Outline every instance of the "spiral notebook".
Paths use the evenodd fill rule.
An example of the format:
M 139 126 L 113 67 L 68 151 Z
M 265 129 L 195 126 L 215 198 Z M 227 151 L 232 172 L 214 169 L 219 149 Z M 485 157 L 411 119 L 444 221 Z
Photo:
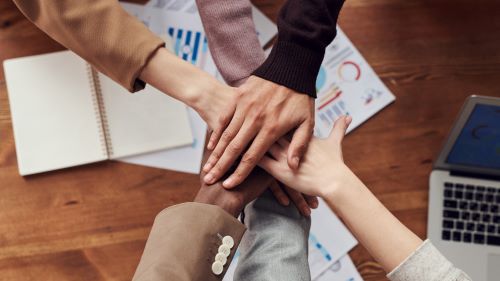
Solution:
M 95 162 L 191 144 L 193 140 L 186 106 L 150 86 L 139 92 L 132 94 L 107 77 L 95 71 L 82 59 L 70 51 L 63 51 L 54 53 L 7 60 L 4 63 L 5 74 L 12 118 L 19 171 L 21 175 L 27 175 Z

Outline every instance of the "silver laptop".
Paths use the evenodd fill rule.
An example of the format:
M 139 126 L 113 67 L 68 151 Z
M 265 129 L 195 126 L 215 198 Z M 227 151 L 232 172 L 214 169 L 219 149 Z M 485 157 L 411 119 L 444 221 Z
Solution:
M 500 281 L 500 98 L 476 96 L 471 96 L 466 101 L 433 168 L 430 178 L 428 228 L 428 237 L 440 251 L 458 267 L 467 273 L 474 281 Z

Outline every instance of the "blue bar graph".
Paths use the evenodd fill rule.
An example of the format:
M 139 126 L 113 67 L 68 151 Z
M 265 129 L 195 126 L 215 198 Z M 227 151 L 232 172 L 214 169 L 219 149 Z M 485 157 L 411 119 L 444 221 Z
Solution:
M 183 59 L 183 60 L 191 62 L 192 64 L 203 68 L 206 62 L 206 57 L 209 51 L 207 39 L 201 31 L 185 30 L 181 28 L 169 27 L 167 29 L 167 33 L 174 41 L 174 48 L 175 54 Z

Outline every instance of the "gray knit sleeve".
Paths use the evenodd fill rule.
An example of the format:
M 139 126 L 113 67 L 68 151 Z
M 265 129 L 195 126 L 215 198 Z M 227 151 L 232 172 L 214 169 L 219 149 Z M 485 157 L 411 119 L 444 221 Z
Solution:
M 437 250 L 429 240 L 427 240 L 399 265 L 386 276 L 392 281 L 413 281 L 422 280 L 431 281 L 435 280 L 444 281 L 471 281 L 470 277 L 462 271 L 456 267 Z

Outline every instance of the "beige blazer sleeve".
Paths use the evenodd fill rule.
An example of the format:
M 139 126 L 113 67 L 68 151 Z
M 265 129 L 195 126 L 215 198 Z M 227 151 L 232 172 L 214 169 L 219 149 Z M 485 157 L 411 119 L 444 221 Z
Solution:
M 154 222 L 141 259 L 133 278 L 134 281 L 211 281 L 222 280 L 246 229 L 239 221 L 217 206 L 191 202 L 169 207 L 158 214 Z M 219 248 L 222 242 L 219 236 L 229 236 L 233 238 L 235 244 L 231 249 L 222 273 L 217 275 L 212 272 L 212 265 Z
M 137 78 L 148 61 L 157 49 L 164 46 L 164 42 L 158 37 L 149 31 L 147 27 L 123 10 L 117 0 L 13 0 L 23 14 L 44 32 L 64 46 L 77 54 L 90 63 L 98 70 L 131 91 L 136 91 L 144 88 L 145 84 Z

